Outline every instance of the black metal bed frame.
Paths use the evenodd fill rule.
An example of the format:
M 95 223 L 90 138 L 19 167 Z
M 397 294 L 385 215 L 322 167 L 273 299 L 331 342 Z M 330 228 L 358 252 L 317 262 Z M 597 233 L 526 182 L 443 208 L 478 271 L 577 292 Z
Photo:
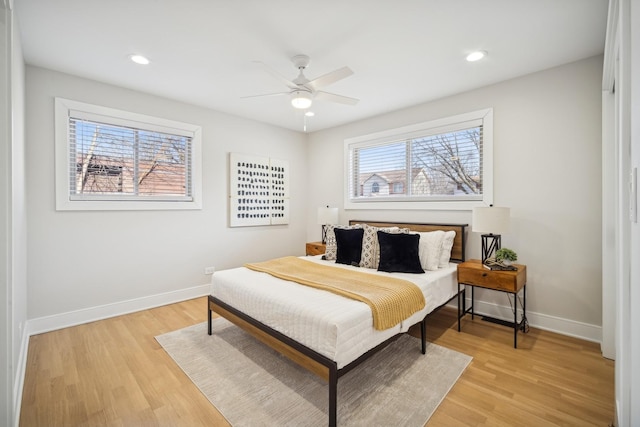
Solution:
M 398 338 L 401 334 L 396 334 L 359 357 L 342 368 L 338 370 L 336 362 L 279 332 L 249 316 L 243 313 L 213 296 L 209 296 L 208 325 L 208 334 L 212 336 L 212 311 L 224 316 L 216 311 L 218 307 L 236 316 L 256 328 L 262 331 L 298 352 L 327 368 L 328 376 L 329 398 L 329 426 L 336 426 L 337 420 L 337 383 L 339 378 L 359 365 L 374 354 L 381 350 Z M 426 354 L 426 315 L 423 320 L 419 322 L 421 331 L 421 348 L 422 354 Z M 319 375 L 326 380 L 327 378 L 323 375 Z M 237 325 L 244 328 L 242 325 Z
M 396 334 L 338 370 L 336 362 L 257 320 L 215 297 L 208 295 L 208 335 L 212 335 L 212 313 L 214 312 L 240 327 L 270 347 L 324 379 L 328 381 L 329 393 L 328 411 L 329 427 L 337 426 L 337 383 L 339 378 L 363 362 L 398 338 L 402 334 Z M 458 259 L 451 258 L 455 262 L 462 262 L 465 258 L 464 246 L 466 238 L 465 232 L 466 224 L 447 224 L 448 227 L 458 227 L 462 235 L 462 256 Z M 426 320 L 429 313 L 419 322 L 421 333 L 421 353 L 426 355 Z M 456 294 L 449 300 L 432 311 L 434 312 L 460 295 Z M 442 224 L 429 224 L 437 226 Z

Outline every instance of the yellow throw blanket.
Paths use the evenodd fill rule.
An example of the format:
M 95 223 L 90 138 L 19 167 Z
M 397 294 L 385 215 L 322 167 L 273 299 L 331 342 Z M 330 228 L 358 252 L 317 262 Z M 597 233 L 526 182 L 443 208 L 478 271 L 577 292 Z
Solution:
M 374 326 L 375 330 L 384 330 L 394 326 L 424 308 L 425 304 L 424 296 L 419 287 L 407 280 L 382 276 L 322 265 L 296 257 L 291 256 L 258 263 L 244 264 L 247 268 L 257 271 L 264 272 L 279 278 L 335 293 L 339 295 L 363 302 L 370 306 L 373 314 Z

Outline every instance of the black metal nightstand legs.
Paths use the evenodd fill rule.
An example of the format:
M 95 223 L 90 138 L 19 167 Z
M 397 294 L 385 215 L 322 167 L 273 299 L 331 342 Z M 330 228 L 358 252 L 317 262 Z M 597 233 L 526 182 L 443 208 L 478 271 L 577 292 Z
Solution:
M 459 282 L 458 284 L 457 303 L 457 316 L 458 328 L 458 332 L 462 331 L 461 330 L 460 322 L 461 314 L 460 306 L 461 290 L 461 286 Z
M 466 287 L 463 289 L 461 289 L 461 285 L 462 284 L 458 283 L 457 305 L 458 313 L 458 332 L 461 332 L 461 328 L 460 319 L 469 311 L 466 307 Z M 473 288 L 472 290 L 472 299 L 473 297 Z
M 517 348 L 517 340 L 518 330 L 522 330 L 523 333 L 528 333 L 526 313 L 526 283 L 522 289 L 523 294 L 522 313 L 522 318 L 520 322 L 518 322 L 518 308 L 517 304 L 518 300 L 518 293 L 502 291 L 514 295 L 514 304 L 513 308 L 514 314 L 514 318 L 513 322 L 506 321 L 489 316 L 482 316 L 482 320 L 488 321 L 494 323 L 500 324 L 505 326 L 512 327 L 514 331 L 514 348 Z M 471 300 L 469 309 L 466 306 L 466 288 L 461 290 L 461 284 L 458 282 L 458 332 L 461 332 L 461 320 L 467 313 L 471 314 L 473 320 L 475 315 L 474 306 L 474 290 L 475 286 L 471 285 Z
M 517 306 L 517 294 L 514 294 L 514 321 L 513 325 L 514 329 L 514 348 L 517 348 L 517 334 L 519 326 L 517 319 L 517 311 L 518 313 Z M 526 288 L 527 287 L 523 288 L 526 289 Z M 526 290 L 525 293 L 526 295 Z

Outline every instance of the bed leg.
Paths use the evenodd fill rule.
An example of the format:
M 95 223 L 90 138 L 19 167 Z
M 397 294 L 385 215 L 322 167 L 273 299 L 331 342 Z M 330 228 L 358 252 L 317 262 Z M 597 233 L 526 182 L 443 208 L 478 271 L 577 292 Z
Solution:
M 337 372 L 337 366 L 330 366 L 329 375 L 329 418 L 328 423 L 329 427 L 336 427 L 337 423 L 337 383 L 338 379 Z
M 420 325 L 421 331 L 421 350 L 423 355 L 426 354 L 426 317 L 421 321 Z
M 208 306 L 208 335 L 212 335 L 212 311 L 209 305 L 209 301 L 207 304 Z

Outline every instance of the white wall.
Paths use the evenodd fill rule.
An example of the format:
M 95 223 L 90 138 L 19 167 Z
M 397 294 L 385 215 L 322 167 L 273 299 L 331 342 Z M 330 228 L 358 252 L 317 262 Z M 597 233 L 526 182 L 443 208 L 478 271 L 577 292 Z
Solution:
M 629 398 L 631 404 L 629 408 L 629 426 L 640 425 L 640 364 L 640 335 L 637 331 L 640 320 L 640 312 L 638 308 L 640 301 L 640 253 L 640 227 L 637 219 L 630 227 L 631 232 L 630 265 L 630 300 L 629 304 L 630 332 L 629 354 L 625 356 L 630 360 L 631 372 L 620 372 L 623 376 L 627 377 L 630 385 Z M 630 80 L 631 88 L 630 103 L 631 151 L 630 168 L 640 170 L 640 4 L 636 1 L 629 1 L 630 11 L 629 21 L 630 39 Z M 636 185 L 636 212 L 640 204 L 637 199 L 639 191 Z M 639 213 L 636 218 L 640 218 Z
M 29 335 L 25 326 L 27 322 L 27 222 L 25 136 L 25 69 L 18 27 L 18 22 L 14 19 L 12 23 L 11 96 L 11 142 L 11 168 L 12 190 L 11 194 L 12 262 L 12 295 L 11 302 L 12 320 L 11 324 L 12 340 L 12 357 L 11 361 L 14 410 L 14 416 L 18 418 L 22 392 L 22 383 L 24 374 Z
M 24 164 L 25 145 L 24 140 L 24 67 L 18 29 L 13 12 L 6 2 L 0 2 L 0 172 L 0 264 L 0 314 L 1 318 L 0 347 L 2 354 L 0 358 L 2 362 L 0 378 L 0 425 L 14 425 L 19 412 L 27 337 L 25 326 L 27 318 L 27 299 L 26 207 L 25 194 L 26 180 Z
M 28 65 L 26 107 L 27 127 L 28 263 L 28 315 L 30 319 L 81 311 L 111 304 L 126 306 L 126 302 L 171 293 L 208 284 L 211 277 L 204 275 L 204 267 L 211 266 L 222 269 L 238 266 L 245 262 L 292 254 L 304 254 L 306 233 L 307 181 L 305 135 L 201 108 Z M 55 211 L 54 185 L 54 96 L 201 125 L 203 138 L 203 209 L 196 211 L 101 211 L 93 212 Z M 228 228 L 228 152 L 262 155 L 288 160 L 291 166 L 291 216 L 289 225 L 261 227 Z
M 40 68 L 27 66 L 27 170 L 29 239 L 28 318 L 35 319 L 176 292 L 209 283 L 202 268 L 213 265 L 218 269 L 237 266 L 248 260 L 257 260 L 285 254 L 302 254 L 305 241 L 318 240 L 320 229 L 315 220 L 317 206 L 343 206 L 343 140 L 347 138 L 488 107 L 494 107 L 494 203 L 512 208 L 512 232 L 503 236 L 503 246 L 513 248 L 528 267 L 528 314 L 533 325 L 600 341 L 601 309 L 601 192 L 600 170 L 602 57 L 596 57 L 370 119 L 309 135 L 307 151 L 305 135 L 192 106 Z M 53 98 L 57 96 L 203 125 L 204 210 L 184 212 L 56 212 L 54 208 Z M 264 155 L 289 160 L 292 166 L 292 214 L 289 226 L 238 228 L 227 228 L 227 155 L 232 151 Z M 341 210 L 341 220 L 366 219 L 470 223 L 469 211 L 391 211 Z M 503 294 L 478 292 L 484 310 L 502 310 L 506 303 Z M 468 258 L 479 257 L 479 237 L 469 232 Z M 181 235 L 167 237 L 164 230 Z
M 599 341 L 602 315 L 601 300 L 601 97 L 602 57 L 598 56 L 370 119 L 313 134 L 309 138 L 309 173 L 311 177 L 307 215 L 307 235 L 309 240 L 318 240 L 320 231 L 314 220 L 316 206 L 327 205 L 341 207 L 340 217 L 342 224 L 351 219 L 364 219 L 471 223 L 470 211 L 388 211 L 343 210 L 343 139 L 490 107 L 494 108 L 494 205 L 511 207 L 512 221 L 511 232 L 502 236 L 502 246 L 514 249 L 528 269 L 527 313 L 532 325 Z M 505 295 L 494 292 L 478 292 L 483 310 L 504 313 Z M 468 258 L 480 258 L 479 235 L 468 233 Z
M 3 363 L 0 367 L 0 424 L 10 425 L 12 404 L 11 393 L 11 356 L 12 352 L 11 339 L 11 324 L 12 314 L 10 309 L 11 275 L 11 266 L 12 262 L 10 250 L 11 234 L 11 223 L 10 212 L 11 200 L 10 137 L 10 116 L 8 87 L 9 89 L 10 39 L 10 11 L 0 2 L 0 243 L 0 304 L 0 359 Z

